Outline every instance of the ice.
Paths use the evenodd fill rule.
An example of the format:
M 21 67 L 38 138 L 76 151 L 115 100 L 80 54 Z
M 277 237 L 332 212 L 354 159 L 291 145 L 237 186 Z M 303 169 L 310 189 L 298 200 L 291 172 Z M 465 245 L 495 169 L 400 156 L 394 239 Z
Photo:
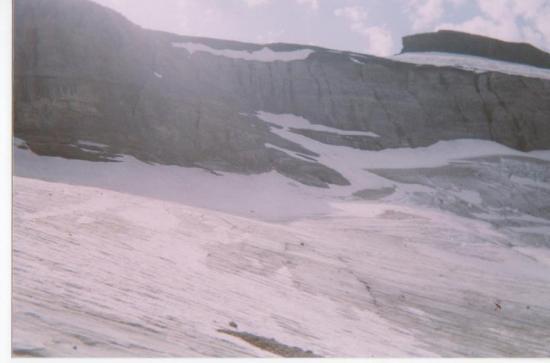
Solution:
M 329 215 L 274 224 L 175 203 L 101 189 L 14 177 L 13 280 L 13 350 L 19 354 L 53 356 L 225 357 L 274 355 L 241 340 L 219 333 L 217 329 L 230 329 L 229 322 L 236 322 L 239 331 L 265 337 L 327 357 L 484 356 L 548 356 L 550 275 L 547 250 L 510 248 L 512 241 L 485 223 L 430 209 L 369 202 L 337 202 Z

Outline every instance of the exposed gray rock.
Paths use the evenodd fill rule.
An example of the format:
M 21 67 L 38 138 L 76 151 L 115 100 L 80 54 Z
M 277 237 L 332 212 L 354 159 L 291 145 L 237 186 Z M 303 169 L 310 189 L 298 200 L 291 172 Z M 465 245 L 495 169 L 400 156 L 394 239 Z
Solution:
M 366 136 L 352 135 L 343 135 L 322 131 L 307 129 L 292 129 L 293 132 L 303 135 L 326 144 L 334 145 L 349 146 L 360 149 L 369 150 L 376 150 L 383 149 L 382 143 L 379 138 Z
M 218 332 L 237 337 L 261 349 L 283 357 L 292 358 L 307 358 L 322 357 L 309 350 L 304 350 L 298 347 L 290 346 L 283 344 L 272 338 L 268 338 L 245 332 L 240 332 L 224 329 L 219 329 Z
M 273 155 L 272 164 L 275 169 L 280 173 L 296 180 L 304 184 L 320 187 L 328 187 L 328 184 L 345 185 L 350 185 L 349 181 L 336 171 L 316 162 L 309 162 L 288 156 L 287 154 L 277 150 L 271 150 L 269 155 Z
M 384 187 L 386 188 L 372 189 L 364 189 L 353 193 L 353 195 L 359 198 L 369 200 L 374 200 L 383 198 L 390 195 L 395 192 L 395 187 Z

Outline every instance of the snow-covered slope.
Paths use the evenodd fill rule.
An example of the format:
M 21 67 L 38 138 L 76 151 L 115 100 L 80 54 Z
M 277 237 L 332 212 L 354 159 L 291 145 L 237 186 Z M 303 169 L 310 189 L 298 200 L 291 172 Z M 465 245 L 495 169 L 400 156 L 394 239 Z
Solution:
M 450 140 L 419 148 L 401 148 L 372 151 L 324 143 L 301 134 L 297 130 L 314 130 L 329 134 L 345 134 L 345 130 L 321 127 L 293 114 L 256 113 L 273 133 L 287 142 L 287 147 L 265 146 L 333 168 L 350 181 L 350 185 L 319 188 L 298 183 L 276 172 L 248 175 L 146 163 L 126 155 L 112 155 L 104 161 L 87 161 L 35 155 L 22 140 L 14 140 L 14 325 L 13 347 L 15 354 L 70 356 L 253 356 L 287 355 L 356 356 L 541 356 L 550 355 L 550 214 L 550 155 L 548 151 L 520 152 L 493 142 L 481 140 Z M 74 146 L 92 153 L 104 153 L 108 146 L 81 140 Z M 378 138 L 367 130 L 360 137 Z
M 377 151 L 360 150 L 345 146 L 329 145 L 291 131 L 292 127 L 304 128 L 303 119 L 289 114 L 281 115 L 259 112 L 259 117 L 270 125 L 277 125 L 271 129 L 277 135 L 310 151 L 318 156 L 307 156 L 309 161 L 317 161 L 341 173 L 351 184 L 347 186 L 332 186 L 328 188 L 309 187 L 291 180 L 276 172 L 249 175 L 215 172 L 202 169 L 144 163 L 130 156 L 123 155 L 118 158 L 118 162 L 97 162 L 36 155 L 26 148 L 14 147 L 14 173 L 20 176 L 72 184 L 92 186 L 156 198 L 267 220 L 284 220 L 300 217 L 328 214 L 331 210 L 330 201 L 337 199 L 351 199 L 353 193 L 365 190 L 377 190 L 381 188 L 394 188 L 386 200 L 406 202 L 414 195 L 420 192 L 432 193 L 433 189 L 418 184 L 402 183 L 378 175 L 370 170 L 377 169 L 416 169 L 443 167 L 462 160 L 497 155 L 512 157 L 526 157 L 544 162 L 550 160 L 550 151 L 519 152 L 493 142 L 482 140 L 462 140 L 442 141 L 428 147 L 388 149 Z M 304 157 L 291 150 L 277 147 L 277 149 L 299 157 Z M 24 147 L 24 141 L 15 139 L 15 144 Z M 531 181 L 545 186 L 545 179 Z M 78 144 L 87 145 L 84 140 Z
M 550 69 L 546 69 L 528 65 L 503 61 L 468 55 L 460 54 L 437 52 L 406 52 L 390 57 L 390 59 L 402 62 L 418 64 L 424 64 L 440 66 L 448 66 L 472 71 L 480 73 L 490 71 L 535 78 L 550 79 Z
M 184 205 L 93 188 L 14 177 L 13 306 L 13 350 L 18 355 L 51 356 L 272 356 L 282 344 L 316 356 L 547 356 L 550 352 L 550 262 L 547 248 L 511 248 L 515 242 L 486 223 L 424 208 L 412 208 L 377 202 L 333 202 L 334 211 L 328 216 L 285 223 L 268 223 Z M 254 334 L 254 345 L 235 335 L 244 333 Z

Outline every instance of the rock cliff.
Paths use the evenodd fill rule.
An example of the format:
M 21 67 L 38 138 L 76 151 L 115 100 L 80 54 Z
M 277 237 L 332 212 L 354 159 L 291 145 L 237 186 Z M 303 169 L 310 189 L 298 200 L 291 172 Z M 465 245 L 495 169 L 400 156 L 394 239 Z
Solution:
M 301 116 L 313 124 L 343 131 L 335 132 L 295 127 L 292 131 L 325 143 L 375 150 L 386 148 L 427 146 L 441 140 L 468 138 L 492 140 L 519 150 L 550 149 L 550 81 L 493 72 L 478 73 L 447 67 L 419 66 L 356 53 L 335 51 L 317 47 L 286 44 L 262 45 L 184 36 L 143 29 L 113 11 L 86 0 L 17 0 L 15 4 L 14 131 L 35 153 L 68 157 L 108 160 L 110 155 L 126 153 L 148 162 L 193 166 L 246 173 L 256 173 L 274 170 L 308 185 L 348 184 L 345 177 L 312 158 L 314 152 L 273 132 L 272 126 L 258 117 L 258 111 Z M 100 152 L 87 152 L 76 146 L 80 139 L 108 145 Z M 345 131 L 364 132 L 352 134 Z

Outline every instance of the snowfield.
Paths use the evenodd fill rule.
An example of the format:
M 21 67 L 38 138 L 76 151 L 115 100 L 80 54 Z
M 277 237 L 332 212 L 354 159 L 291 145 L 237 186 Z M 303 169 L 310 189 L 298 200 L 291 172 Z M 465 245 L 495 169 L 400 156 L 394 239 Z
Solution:
M 550 69 L 546 69 L 528 65 L 491 59 L 468 55 L 440 52 L 408 52 L 389 57 L 389 59 L 402 62 L 418 64 L 425 64 L 439 66 L 448 66 L 473 71 L 478 73 L 492 71 L 535 78 L 550 79 Z
M 546 249 L 537 248 L 529 253 L 509 247 L 512 241 L 487 223 L 463 218 L 445 212 L 374 202 L 335 202 L 333 215 L 281 223 L 267 222 L 108 190 L 14 177 L 13 306 L 13 353 L 26 356 L 274 356 L 262 345 L 256 345 L 218 330 L 252 333 L 268 345 L 274 341 L 325 357 L 451 356 L 547 356 L 550 352 L 550 266 Z
M 19 176 L 78 185 L 86 185 L 160 199 L 247 216 L 270 220 L 282 220 L 308 215 L 317 215 L 326 213 L 331 209 L 317 188 L 308 188 L 275 172 L 253 175 L 247 175 L 232 173 L 213 173 L 204 169 L 162 165 L 151 165 L 140 161 L 131 156 L 123 155 L 115 162 L 96 162 L 37 155 L 27 150 L 14 148 L 14 173 Z M 290 200 L 296 203 L 290 211 L 288 207 Z

